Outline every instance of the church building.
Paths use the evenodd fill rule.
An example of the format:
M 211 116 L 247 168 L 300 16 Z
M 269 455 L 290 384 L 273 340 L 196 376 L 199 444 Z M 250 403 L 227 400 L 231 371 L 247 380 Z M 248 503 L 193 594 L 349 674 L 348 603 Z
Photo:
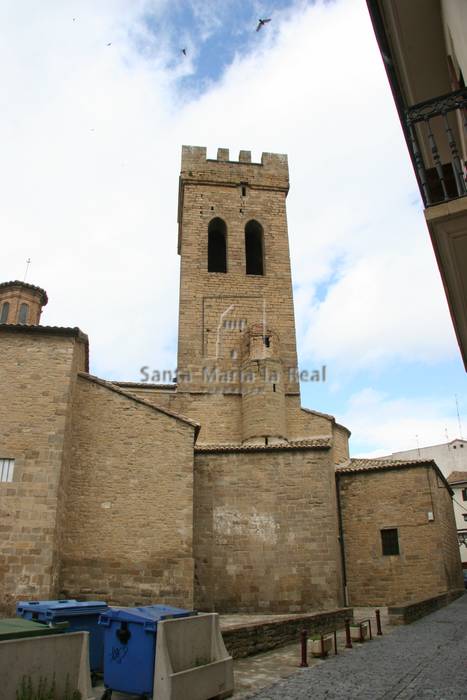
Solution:
M 289 181 L 287 156 L 263 152 L 261 163 L 251 162 L 250 152 L 241 150 L 238 161 L 230 161 L 228 149 L 219 149 L 217 159 L 207 159 L 205 148 L 183 146 L 180 180 L 178 250 L 181 260 L 177 379 L 169 384 L 113 382 L 89 374 L 88 337 L 77 327 L 49 327 L 38 323 L 48 295 L 41 288 L 17 281 L 0 284 L 0 507 L 2 535 L 0 554 L 0 607 L 9 613 L 18 599 L 73 597 L 126 605 L 162 603 L 201 610 L 290 613 L 352 605 L 404 603 L 464 588 L 449 484 L 433 460 L 352 460 L 349 456 L 349 431 L 331 416 L 301 406 L 286 210 Z

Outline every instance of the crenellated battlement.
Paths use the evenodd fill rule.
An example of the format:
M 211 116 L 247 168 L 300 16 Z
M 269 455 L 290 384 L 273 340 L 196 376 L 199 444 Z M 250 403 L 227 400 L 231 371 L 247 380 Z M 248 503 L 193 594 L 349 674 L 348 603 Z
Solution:
M 181 172 L 181 186 L 190 183 L 215 184 L 229 186 L 237 186 L 245 184 L 253 188 L 280 190 L 288 193 L 289 185 L 289 176 L 287 155 L 263 152 L 260 163 L 251 162 L 251 151 L 243 150 L 239 152 L 238 160 L 230 160 L 230 153 L 228 148 L 219 148 L 217 152 L 217 159 L 208 159 L 206 147 L 190 146 L 183 145 L 182 149 Z

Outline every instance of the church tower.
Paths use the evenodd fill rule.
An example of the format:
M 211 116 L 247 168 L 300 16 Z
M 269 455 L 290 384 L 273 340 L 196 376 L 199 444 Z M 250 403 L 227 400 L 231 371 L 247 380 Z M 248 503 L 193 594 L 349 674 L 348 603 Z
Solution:
M 261 163 L 252 163 L 250 151 L 240 151 L 239 161 L 230 161 L 228 149 L 218 149 L 217 159 L 206 159 L 206 148 L 183 146 L 179 198 L 179 251 L 181 262 L 177 394 L 219 394 L 227 401 L 234 395 L 242 398 L 242 442 L 268 444 L 286 441 L 285 395 L 298 394 L 296 340 L 286 214 L 286 198 L 289 187 L 288 164 L 286 155 L 263 153 Z
M 16 280 L 0 284 L 0 324 L 39 325 L 42 309 L 48 302 L 46 291 L 37 286 Z

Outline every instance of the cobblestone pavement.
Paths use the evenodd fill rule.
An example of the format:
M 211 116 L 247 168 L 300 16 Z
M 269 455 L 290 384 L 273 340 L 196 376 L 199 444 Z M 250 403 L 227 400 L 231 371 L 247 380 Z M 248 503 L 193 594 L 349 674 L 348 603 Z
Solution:
M 354 698 L 361 700 L 436 700 L 467 699 L 467 594 L 452 604 L 410 625 L 396 628 L 392 633 L 357 646 L 343 654 L 329 659 L 312 668 L 303 670 L 251 696 L 258 700 L 350 700 Z
M 295 674 L 303 672 L 300 668 L 301 657 L 299 639 L 294 643 L 285 645 L 271 651 L 258 654 L 244 658 L 234 660 L 234 678 L 235 690 L 233 696 L 234 700 L 244 700 L 255 697 L 257 692 Z M 375 608 L 355 607 L 354 612 L 356 620 L 371 618 L 373 634 L 376 634 Z M 380 607 L 382 625 L 385 635 L 398 628 L 389 626 L 386 608 Z M 338 651 L 339 655 L 349 653 L 345 648 L 345 632 L 343 628 L 337 634 Z M 328 659 L 314 658 L 308 653 L 308 663 L 310 667 L 328 663 Z M 234 615 L 230 616 L 221 616 L 221 627 L 227 627 L 225 623 L 240 617 Z

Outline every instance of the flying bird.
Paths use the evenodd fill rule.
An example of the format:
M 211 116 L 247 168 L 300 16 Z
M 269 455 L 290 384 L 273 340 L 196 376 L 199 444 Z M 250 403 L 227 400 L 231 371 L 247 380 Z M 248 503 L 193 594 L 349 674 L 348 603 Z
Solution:
M 257 32 L 267 23 L 271 21 L 271 18 L 267 18 L 261 19 L 261 17 L 258 21 L 258 24 L 256 30 Z
M 111 46 L 112 42 L 108 42 L 110 43 L 107 43 L 107 46 Z
M 181 49 L 182 54 L 185 56 L 187 55 L 187 51 L 186 48 L 182 48 L 184 49 Z

